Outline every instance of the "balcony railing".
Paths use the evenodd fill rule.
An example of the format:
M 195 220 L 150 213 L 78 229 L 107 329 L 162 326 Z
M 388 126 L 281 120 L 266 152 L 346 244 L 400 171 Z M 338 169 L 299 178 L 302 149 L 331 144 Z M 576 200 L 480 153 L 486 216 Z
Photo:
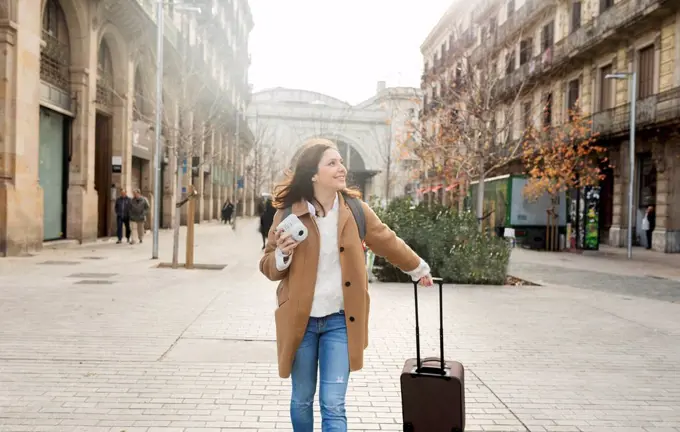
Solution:
M 497 88 L 498 94 L 504 94 L 516 89 L 521 85 L 526 83 L 533 78 L 541 74 L 545 69 L 549 68 L 552 60 L 551 53 L 551 49 L 549 48 L 544 52 L 536 56 L 535 56 L 499 81 Z
M 40 77 L 43 81 L 50 83 L 60 89 L 69 90 L 69 85 L 70 73 L 69 69 L 70 57 L 70 53 L 68 44 L 62 42 L 43 30 L 42 34 L 44 45 L 41 50 Z
M 507 38 L 520 31 L 522 27 L 528 26 L 532 21 L 543 13 L 549 8 L 555 6 L 555 2 L 552 0 L 526 0 L 523 6 L 519 9 L 501 25 L 498 28 L 496 35 L 496 40 L 500 43 L 504 42 Z
M 672 89 L 649 97 L 636 102 L 636 128 L 644 128 L 656 124 L 663 123 L 680 118 L 680 86 Z M 604 136 L 621 134 L 630 131 L 630 103 L 596 113 L 592 117 L 592 127 L 593 131 Z
M 558 42 L 555 46 L 554 58 L 556 63 L 563 60 L 577 52 L 581 52 L 586 49 L 601 41 L 606 34 L 612 30 L 624 28 L 639 18 L 654 10 L 669 0 L 622 0 L 567 37 Z
M 96 91 L 96 95 L 95 102 L 103 106 L 108 108 L 112 107 L 113 103 L 113 81 L 110 75 L 100 70 L 97 77 Z

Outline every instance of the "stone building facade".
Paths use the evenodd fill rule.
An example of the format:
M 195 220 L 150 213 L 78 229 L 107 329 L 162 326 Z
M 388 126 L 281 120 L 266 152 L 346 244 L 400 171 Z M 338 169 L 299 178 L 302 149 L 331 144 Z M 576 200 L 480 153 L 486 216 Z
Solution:
M 601 241 L 619 247 L 626 247 L 628 197 L 630 113 L 631 80 L 606 78 L 613 73 L 636 73 L 637 94 L 635 167 L 633 228 L 635 244 L 645 244 L 640 225 L 647 205 L 655 205 L 657 222 L 652 245 L 654 250 L 670 253 L 680 252 L 680 186 L 680 136 L 677 131 L 680 124 L 680 3 L 672 0 L 593 0 L 571 1 L 533 0 L 484 0 L 471 10 L 461 1 L 454 2 L 448 16 L 442 19 L 423 46 L 425 69 L 423 84 L 425 96 L 436 100 L 438 87 L 446 84 L 447 72 L 461 60 L 486 67 L 483 58 L 492 58 L 503 63 L 505 78 L 500 82 L 500 91 L 515 95 L 510 90 L 518 88 L 528 89 L 517 94 L 512 110 L 515 120 L 513 133 L 520 137 L 526 125 L 557 126 L 568 121 L 568 110 L 576 105 L 591 122 L 600 144 L 607 148 L 609 164 L 604 165 L 606 178 L 601 182 L 600 213 Z
M 276 88 L 255 93 L 248 110 L 248 120 L 257 144 L 272 154 L 271 161 L 259 169 L 267 172 L 266 178 L 259 182 L 263 193 L 270 193 L 300 145 L 308 139 L 314 137 L 328 138 L 335 142 L 343 155 L 354 185 L 361 189 L 365 198 L 376 197 L 384 201 L 409 193 L 413 189 L 410 169 L 414 161 L 403 158 L 400 149 L 408 127 L 420 108 L 421 94 L 419 89 L 402 87 L 386 88 L 385 82 L 379 82 L 374 96 L 359 104 L 353 105 L 330 96 L 306 90 Z
M 162 146 L 161 197 L 153 196 L 154 184 L 156 80 L 156 8 L 157 2 L 149 0 L 0 0 L 1 87 L 0 93 L 0 256 L 18 255 L 41 249 L 44 241 L 64 239 L 86 242 L 116 234 L 113 204 L 120 188 L 139 188 L 150 201 L 161 200 L 161 227 L 170 227 L 174 218 L 177 189 L 175 175 L 178 165 L 183 192 L 192 183 L 200 193 L 196 221 L 216 218 L 224 198 L 238 196 L 236 185 L 252 138 L 244 114 L 250 97 L 248 37 L 254 23 L 246 0 L 196 0 L 195 8 L 175 8 L 172 2 L 165 2 L 164 18 Z

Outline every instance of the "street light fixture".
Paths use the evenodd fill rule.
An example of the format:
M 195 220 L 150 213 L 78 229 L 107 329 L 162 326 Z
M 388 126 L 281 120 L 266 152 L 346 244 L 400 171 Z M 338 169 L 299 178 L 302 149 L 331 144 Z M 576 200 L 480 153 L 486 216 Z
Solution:
M 623 80 L 630 79 L 630 128 L 629 151 L 629 162 L 628 215 L 627 240 L 627 255 L 628 259 L 632 259 L 632 234 L 633 212 L 634 179 L 635 167 L 635 145 L 636 111 L 637 87 L 636 72 L 619 72 L 605 75 L 605 79 Z
M 164 61 L 163 57 L 164 27 L 164 7 L 167 5 L 173 5 L 175 11 L 184 12 L 194 12 L 201 13 L 201 8 L 194 5 L 184 5 L 158 0 L 156 6 L 157 43 L 156 82 L 156 97 L 155 140 L 154 165 L 154 194 L 153 219 L 153 236 L 152 259 L 158 259 L 159 251 L 159 228 L 161 193 L 161 187 L 160 183 L 161 175 L 161 150 L 162 114 L 163 106 L 162 102 L 163 94 L 163 77 Z

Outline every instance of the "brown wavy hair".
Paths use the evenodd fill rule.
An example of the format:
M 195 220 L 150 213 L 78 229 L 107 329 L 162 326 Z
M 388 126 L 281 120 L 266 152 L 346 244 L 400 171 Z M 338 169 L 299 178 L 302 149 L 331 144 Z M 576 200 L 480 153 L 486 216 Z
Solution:
M 325 214 L 325 210 L 315 197 L 312 178 L 318 171 L 318 166 L 322 158 L 325 151 L 331 149 L 338 150 L 337 146 L 330 140 L 321 138 L 314 138 L 307 141 L 296 153 L 291 162 L 290 168 L 286 170 L 286 175 L 285 179 L 274 187 L 273 195 L 274 197 L 273 204 L 275 208 L 280 209 L 287 208 L 300 201 L 305 200 L 311 203 L 316 203 L 322 210 Z M 357 198 L 361 198 L 361 193 L 357 190 L 353 188 L 346 188 L 341 192 L 350 197 Z

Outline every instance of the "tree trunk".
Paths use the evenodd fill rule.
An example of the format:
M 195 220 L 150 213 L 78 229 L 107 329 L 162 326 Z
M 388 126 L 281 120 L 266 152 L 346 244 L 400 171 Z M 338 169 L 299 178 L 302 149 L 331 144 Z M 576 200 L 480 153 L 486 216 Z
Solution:
M 177 268 L 179 264 L 178 262 L 179 252 L 179 239 L 181 219 L 181 207 L 175 207 L 175 216 L 173 224 L 173 245 L 172 268 Z M 179 203 L 182 199 L 182 186 L 181 165 L 181 159 L 177 156 L 177 167 L 175 173 L 176 179 L 176 203 Z
M 479 180 L 477 194 L 476 211 L 476 215 L 478 222 L 479 230 L 482 231 L 483 227 L 483 214 L 485 183 L 484 158 L 480 156 L 479 167 Z

